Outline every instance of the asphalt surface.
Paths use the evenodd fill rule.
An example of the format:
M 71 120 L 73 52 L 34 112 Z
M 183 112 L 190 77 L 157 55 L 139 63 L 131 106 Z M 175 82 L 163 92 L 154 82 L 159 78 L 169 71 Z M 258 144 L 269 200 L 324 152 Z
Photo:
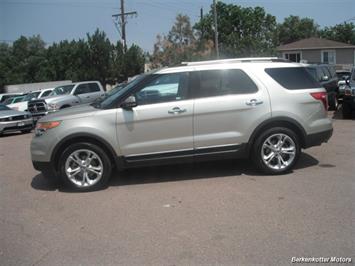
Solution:
M 46 180 L 32 168 L 29 151 L 29 144 L 33 134 L 12 134 L 0 138 L 0 265 L 198 265 L 289 265 L 292 257 L 351 257 L 354 264 L 355 257 L 355 120 L 343 120 L 335 118 L 334 123 L 334 134 L 329 143 L 304 151 L 293 173 L 279 176 L 265 176 L 256 171 L 251 163 L 243 160 L 179 165 L 129 170 L 113 177 L 108 188 L 102 191 L 87 193 L 72 193 Z

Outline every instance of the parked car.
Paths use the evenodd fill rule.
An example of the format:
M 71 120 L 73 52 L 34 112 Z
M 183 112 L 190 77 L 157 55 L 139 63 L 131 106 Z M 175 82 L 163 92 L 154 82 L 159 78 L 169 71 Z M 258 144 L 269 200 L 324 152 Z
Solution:
M 353 114 L 354 116 L 355 114 L 355 66 L 352 70 L 350 79 L 348 80 L 346 86 L 344 90 L 344 94 L 343 98 L 342 109 L 343 118 L 351 118 Z
M 337 110 L 338 106 L 338 78 L 335 71 L 334 67 L 328 65 L 322 64 L 318 64 L 320 65 L 313 64 L 315 65 L 307 65 L 306 68 L 317 81 L 326 89 L 328 102 L 329 110 Z
M 7 106 L 15 110 L 22 111 L 27 111 L 28 109 L 28 103 L 30 100 L 42 98 L 48 96 L 53 90 L 53 88 L 48 88 L 50 89 L 46 89 L 34 91 L 27 94 L 20 102 L 10 104 Z
M 0 103 L 0 135 L 1 135 L 5 132 L 11 132 L 20 131 L 24 133 L 28 133 L 32 130 L 34 126 L 32 117 L 30 113 L 17 111 L 10 108 L 5 105 Z
M 96 81 L 87 81 L 85 82 L 80 82 L 71 84 L 57 87 L 53 90 L 49 96 L 44 98 L 40 99 L 33 100 L 28 103 L 28 110 L 31 112 L 35 119 L 38 119 L 46 114 L 55 112 L 59 110 L 77 105 L 84 104 L 88 104 L 94 102 L 97 98 L 102 97 L 106 94 L 100 82 Z
M 346 84 L 347 86 L 346 81 L 350 79 L 351 73 L 351 71 L 341 70 L 340 70 L 336 72 L 338 79 L 338 89 L 339 87 L 338 94 L 338 98 L 342 98 L 344 95 Z
M 24 95 L 12 97 L 6 99 L 3 103 L 3 104 L 8 105 L 15 103 L 21 102 L 26 95 L 25 93 Z
M 11 98 L 16 96 L 20 96 L 23 94 L 21 93 L 4 93 L 0 94 L 0 103 L 3 103 L 6 99 Z
M 142 75 L 111 96 L 95 103 L 66 109 L 43 117 L 37 124 L 34 136 L 31 143 L 31 153 L 33 166 L 47 177 L 58 177 L 72 188 L 81 191 L 98 189 L 106 185 L 113 169 L 121 169 L 140 166 L 226 158 L 251 158 L 258 168 L 268 174 L 283 174 L 292 170 L 303 148 L 320 145 L 331 137 L 333 129 L 331 120 L 327 115 L 326 91 L 309 73 L 302 65 L 273 58 L 249 58 L 187 63 L 182 66 L 163 69 Z

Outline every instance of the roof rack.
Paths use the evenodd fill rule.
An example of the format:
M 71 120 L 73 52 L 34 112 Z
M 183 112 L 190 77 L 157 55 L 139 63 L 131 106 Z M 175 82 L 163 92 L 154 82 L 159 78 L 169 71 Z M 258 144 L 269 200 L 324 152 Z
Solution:
M 274 57 L 255 57 L 253 58 L 233 58 L 229 59 L 209 60 L 205 61 L 187 62 L 182 62 L 181 65 L 192 66 L 204 65 L 209 64 L 214 64 L 233 63 L 237 63 L 256 62 L 291 62 L 290 60 L 282 58 Z

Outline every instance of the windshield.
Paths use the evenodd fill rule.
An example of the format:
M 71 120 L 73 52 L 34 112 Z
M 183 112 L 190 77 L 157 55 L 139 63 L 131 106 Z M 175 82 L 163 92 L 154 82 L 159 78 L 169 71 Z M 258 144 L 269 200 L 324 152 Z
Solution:
M 103 98 L 98 101 L 93 103 L 92 106 L 95 106 L 93 107 L 103 109 L 107 108 L 113 104 L 118 98 L 124 94 L 141 81 L 146 77 L 149 75 L 143 74 L 126 84 L 125 85 L 124 87 L 120 89 L 116 89 L 116 87 L 115 86 L 115 91 L 110 94 L 109 93 Z
M 15 97 L 11 97 L 9 98 L 8 98 L 2 103 L 6 104 L 4 105 L 11 104 Z
M 40 93 L 41 92 L 32 92 L 34 93 L 30 93 L 24 97 L 22 101 L 29 101 L 33 99 L 37 98 Z
M 11 110 L 11 109 L 3 104 L 0 104 L 0 111 L 2 111 Z
M 64 85 L 66 86 L 61 86 L 57 87 L 51 92 L 50 96 L 61 95 L 63 95 L 70 94 L 70 93 L 72 90 L 74 86 L 75 85 Z

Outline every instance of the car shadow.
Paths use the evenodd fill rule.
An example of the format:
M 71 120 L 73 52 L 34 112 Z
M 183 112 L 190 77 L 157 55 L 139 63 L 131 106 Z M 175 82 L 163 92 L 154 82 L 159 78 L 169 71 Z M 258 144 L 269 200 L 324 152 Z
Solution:
M 335 111 L 333 112 L 332 119 L 337 120 L 344 120 L 342 113 L 342 105 L 340 104 L 339 108 Z M 350 119 L 354 120 L 355 118 L 354 112 L 352 115 L 352 118 Z
M 32 131 L 28 133 L 23 133 L 19 131 L 17 133 L 17 131 L 15 132 L 5 132 L 1 134 L 0 133 L 0 138 L 4 138 L 9 137 L 20 135 L 25 135 L 33 133 L 33 131 Z
M 217 161 L 193 163 L 146 167 L 129 169 L 114 173 L 109 182 L 108 187 L 133 185 L 153 183 L 174 182 L 188 180 L 194 180 L 216 178 L 220 178 L 230 176 L 239 176 L 243 175 L 250 176 L 266 176 L 258 171 L 250 160 L 225 160 L 223 161 Z M 50 191 L 72 192 L 64 187 L 61 183 L 56 180 L 46 179 L 40 174 L 38 174 L 32 178 L 31 187 L 37 190 Z M 311 167 L 319 164 L 318 160 L 312 156 L 306 153 L 302 153 L 294 169 L 296 170 Z

